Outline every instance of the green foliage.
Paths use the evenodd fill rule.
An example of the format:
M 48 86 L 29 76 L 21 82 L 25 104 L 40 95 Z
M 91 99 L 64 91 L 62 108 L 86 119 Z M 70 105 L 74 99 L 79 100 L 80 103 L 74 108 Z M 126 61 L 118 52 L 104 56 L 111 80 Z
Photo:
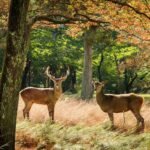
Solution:
M 31 76 L 32 77 L 31 82 L 33 86 L 44 86 L 46 81 L 46 76 L 44 75 L 45 67 L 50 66 L 52 73 L 58 77 L 62 75 L 62 74 L 68 66 L 72 67 L 76 72 L 76 79 L 77 77 L 76 87 L 79 87 L 78 92 L 81 84 L 83 63 L 83 54 L 84 54 L 82 37 L 71 37 L 66 34 L 67 28 L 62 26 L 59 28 L 54 29 L 48 28 L 42 28 L 33 30 L 31 36 L 31 44 L 29 53 L 29 57 L 32 61 Z M 125 60 L 130 58 L 134 58 L 138 53 L 140 51 L 138 47 L 133 46 L 129 44 L 116 42 L 116 38 L 118 33 L 114 31 L 97 30 L 97 32 L 95 35 L 95 43 L 93 49 L 93 78 L 99 78 L 98 69 L 99 64 L 100 66 L 101 57 L 102 53 L 104 57 L 101 67 L 101 74 L 102 80 L 107 80 L 108 82 L 106 90 L 110 92 L 117 92 L 119 87 L 121 93 L 125 91 L 124 78 L 125 78 L 124 74 L 124 70 L 121 70 L 119 76 L 117 68 Z M 132 89 L 133 89 L 139 92 L 144 90 L 147 91 L 149 80 L 148 68 L 146 67 L 140 69 L 132 68 L 133 75 L 137 72 L 138 78 L 134 82 Z M 119 79 L 119 84 L 117 88 L 118 77 Z M 133 77 L 129 75 L 129 80 Z M 65 86 L 68 84 L 66 80 Z M 144 84 L 144 86 L 140 86 Z
M 98 73 L 98 69 L 101 64 L 101 80 L 107 80 L 108 82 L 106 89 L 110 92 L 116 92 L 119 90 L 117 89 L 118 87 L 120 92 L 124 92 L 125 90 L 124 83 L 124 76 L 123 71 L 120 70 L 120 65 L 125 59 L 134 57 L 139 51 L 140 50 L 136 47 L 128 44 L 116 42 L 115 37 L 116 39 L 117 33 L 111 31 L 111 32 L 102 31 L 98 31 L 97 41 L 96 41 L 94 49 L 95 50 L 93 56 L 94 75 L 94 78 L 98 78 L 99 77 Z M 117 85 L 118 79 L 119 77 L 119 84 L 117 88 Z M 101 57 L 103 54 L 103 61 L 101 62 L 102 57 Z
M 65 29 L 47 29 L 43 28 L 35 30 L 32 33 L 31 41 L 30 54 L 30 58 L 32 61 L 32 67 L 33 65 L 32 72 L 37 75 L 33 77 L 33 84 L 42 84 L 38 82 L 42 79 L 44 83 L 43 75 L 44 71 L 47 66 L 50 66 L 51 70 L 55 72 L 57 76 L 61 76 L 61 70 L 65 67 L 70 66 L 76 68 L 81 65 L 81 61 L 80 60 L 82 55 L 81 54 L 83 53 L 82 42 L 80 38 L 72 38 L 64 34 L 65 33 Z
M 133 134 L 129 133 L 132 131 L 120 133 L 122 132 L 117 131 L 109 131 L 111 130 L 105 128 L 105 124 L 103 125 L 97 125 L 89 127 L 80 125 L 70 126 L 66 126 L 57 123 L 53 124 L 51 122 L 39 123 L 34 123 L 25 121 L 23 122 L 18 122 L 17 127 L 17 133 L 22 133 L 24 137 L 26 136 L 31 137 L 37 141 L 38 141 L 38 145 L 40 145 L 40 143 L 51 144 L 53 148 L 70 149 L 74 150 L 78 149 L 87 150 L 87 149 L 102 150 L 106 149 L 109 150 L 118 150 L 118 146 L 120 150 L 127 150 L 132 149 L 136 150 L 143 149 L 148 149 L 150 145 L 150 133 L 144 133 L 136 135 L 137 134 Z
M 31 61 L 31 86 L 46 86 L 46 77 L 44 73 L 47 66 L 50 66 L 52 73 L 58 77 L 65 74 L 65 70 L 67 69 L 67 66 L 74 69 L 76 73 L 76 87 L 79 93 L 81 85 L 84 51 L 83 46 L 83 42 L 82 37 L 71 37 L 66 34 L 67 28 L 61 25 L 60 28 L 54 28 L 56 29 L 48 28 L 44 28 L 34 29 L 31 34 L 31 42 L 28 57 Z M 104 57 L 101 67 L 101 80 L 107 80 L 108 82 L 106 86 L 106 91 L 115 93 L 119 88 L 121 93 L 125 91 L 124 78 L 125 78 L 124 73 L 124 69 L 122 69 L 118 77 L 118 72 L 116 63 L 119 65 L 126 59 L 134 58 L 140 51 L 137 47 L 128 44 L 116 42 L 116 38 L 118 33 L 114 31 L 97 30 L 94 38 L 95 42 L 93 49 L 93 78 L 98 79 L 99 75 L 98 68 L 100 64 L 102 53 Z M 130 81 L 132 77 L 136 74 L 138 76 L 131 87 L 133 92 L 142 92 L 146 93 L 149 91 L 150 77 L 149 68 L 143 65 L 138 68 L 134 67 L 135 68 L 128 68 L 128 73 L 129 78 L 126 80 Z M 0 49 L 0 73 L 2 68 L 2 62 L 4 54 L 2 49 Z M 67 90 L 68 81 L 72 79 L 70 77 L 63 85 Z M 119 77 L 119 86 L 117 86 L 118 82 Z

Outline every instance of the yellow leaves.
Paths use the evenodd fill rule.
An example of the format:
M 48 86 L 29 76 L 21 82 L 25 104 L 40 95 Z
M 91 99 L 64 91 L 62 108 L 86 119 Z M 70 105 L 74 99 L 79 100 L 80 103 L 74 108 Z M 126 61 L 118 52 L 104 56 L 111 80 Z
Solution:
M 0 13 L 8 12 L 9 4 L 10 2 L 7 0 L 1 0 L 0 3 Z
M 82 27 L 77 25 L 73 25 L 72 27 L 68 29 L 66 33 L 70 36 L 72 37 L 76 37 L 82 34 Z
M 9 3 L 11 3 L 7 0 L 1 0 L 0 3 L 0 27 L 6 27 L 7 25 L 8 13 Z
M 65 15 L 71 18 L 77 17 L 74 15 L 77 13 L 84 15 L 94 20 L 96 20 L 110 22 L 110 24 L 109 28 L 117 31 L 121 33 L 119 34 L 123 34 L 124 39 L 129 37 L 126 35 L 130 35 L 130 38 L 135 38 L 135 40 L 129 40 L 137 43 L 138 39 L 143 40 L 149 40 L 150 38 L 149 34 L 150 30 L 149 28 L 150 26 L 150 21 L 147 19 L 142 15 L 138 14 L 132 9 L 126 6 L 122 6 L 111 2 L 107 0 L 70 0 L 68 4 L 63 1 L 55 1 L 55 4 L 53 8 L 50 4 L 52 3 L 53 5 L 52 1 L 46 0 L 42 0 L 41 6 L 33 0 L 35 2 L 31 3 L 35 6 L 30 8 L 35 9 L 37 10 L 34 10 L 32 16 L 39 14 L 41 15 L 54 14 L 56 13 L 61 15 Z M 85 22 L 77 21 L 73 24 L 67 25 L 71 27 L 68 31 L 68 35 L 69 33 L 72 37 L 73 36 L 81 35 L 83 29 L 87 28 L 92 25 L 96 25 L 96 23 L 94 22 L 89 21 Z M 150 10 L 149 12 L 150 4 L 150 3 L 143 3 L 143 0 L 126 0 L 126 2 L 137 10 L 145 13 L 150 16 Z M 8 12 L 9 1 L 7 0 L 1 0 L 0 3 L 0 15 L 3 11 L 3 13 L 7 10 Z M 54 28 L 58 26 L 53 24 L 55 23 L 48 23 L 44 21 L 40 22 L 33 26 L 36 27 L 43 27 L 48 26 Z M 0 24 L 5 24 L 7 23 L 6 16 L 2 15 L 4 16 L 0 16 Z M 78 18 L 87 19 L 82 16 L 78 17 Z M 64 8 L 66 9 L 62 9 L 63 5 L 64 2 Z M 51 17 L 54 18 L 56 17 Z M 133 37 L 131 36 L 134 35 Z
M 83 5 L 87 8 L 84 11 L 79 9 L 79 12 L 92 18 L 92 19 L 105 21 L 110 22 L 111 25 L 108 27 L 111 29 L 120 32 L 120 36 L 117 38 L 121 41 L 126 41 L 131 42 L 135 44 L 138 44 L 145 40 L 145 41 L 150 40 L 150 38 L 149 34 L 150 30 L 149 28 L 150 24 L 149 20 L 144 17 L 143 15 L 137 14 L 130 8 L 126 6 L 122 6 L 106 1 L 105 2 L 99 1 L 99 2 L 96 6 L 94 2 L 89 0 L 87 1 L 82 1 L 78 0 L 73 2 L 76 3 L 76 6 L 81 6 L 79 7 L 80 9 L 82 4 Z M 133 0 L 129 1 L 126 1 L 133 7 L 134 7 L 140 11 L 143 11 L 147 13 L 147 9 L 145 4 L 140 0 Z M 92 25 L 91 21 L 83 24 L 80 22 L 78 26 L 74 29 L 73 27 L 70 31 L 71 35 L 79 35 L 74 32 L 80 33 L 78 27 L 81 30 L 85 28 L 89 28 L 87 27 Z
M 150 3 L 146 3 L 141 0 L 136 0 L 138 1 L 134 0 L 131 0 L 129 3 L 130 5 L 134 7 L 134 8 L 143 12 L 143 11 L 147 13 L 149 12 L 150 13 L 148 9 L 148 6 L 150 9 Z

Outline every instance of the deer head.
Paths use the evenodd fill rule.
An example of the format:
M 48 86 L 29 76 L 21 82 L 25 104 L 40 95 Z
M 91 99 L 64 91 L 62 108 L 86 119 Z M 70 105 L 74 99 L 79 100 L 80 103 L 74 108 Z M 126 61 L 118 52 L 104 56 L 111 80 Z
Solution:
M 94 81 L 94 88 L 97 92 L 97 90 L 100 91 L 102 91 L 100 90 L 104 87 L 105 83 L 104 81 L 100 82 L 96 81 L 95 83 Z
M 50 67 L 48 66 L 45 73 L 46 73 L 46 74 L 54 83 L 54 88 L 56 89 L 60 89 L 63 81 L 65 81 L 70 73 L 69 68 L 68 69 L 65 76 L 63 76 L 59 78 L 57 78 L 49 73 Z

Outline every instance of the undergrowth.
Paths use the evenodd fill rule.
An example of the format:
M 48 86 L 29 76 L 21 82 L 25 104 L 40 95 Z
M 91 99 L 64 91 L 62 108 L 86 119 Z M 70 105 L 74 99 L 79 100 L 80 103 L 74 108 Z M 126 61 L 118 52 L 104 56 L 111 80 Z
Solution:
M 69 126 L 57 123 L 53 123 L 49 121 L 48 121 L 44 123 L 35 123 L 28 121 L 21 121 L 17 123 L 17 134 L 16 143 L 20 145 L 20 147 L 26 146 L 28 144 L 25 141 L 30 143 L 27 139 L 34 142 L 36 149 L 40 149 L 44 148 L 48 150 L 52 149 L 57 150 L 150 150 L 150 133 L 147 133 L 133 134 L 132 130 L 124 131 L 120 129 L 113 130 L 113 131 L 109 129 L 109 125 L 106 123 L 101 125 L 97 125 L 91 126 L 90 127 L 81 125 Z

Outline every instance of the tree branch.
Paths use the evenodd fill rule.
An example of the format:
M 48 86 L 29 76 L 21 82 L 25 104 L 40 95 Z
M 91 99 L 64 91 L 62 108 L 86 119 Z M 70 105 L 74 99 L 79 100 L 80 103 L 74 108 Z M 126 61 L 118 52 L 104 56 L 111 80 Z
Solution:
M 52 22 L 56 24 L 61 24 L 74 23 L 71 21 L 73 20 L 69 18 L 65 16 L 65 17 L 62 15 L 40 15 L 42 16 L 38 15 L 40 16 L 36 16 L 30 20 L 29 25 L 32 26 L 38 21 L 45 21 Z M 55 18 L 57 17 L 61 17 L 62 19 L 63 20 L 59 20 Z
M 73 16 L 69 16 L 60 14 L 52 14 L 50 15 L 39 15 L 38 17 L 38 15 L 33 18 L 29 21 L 29 26 L 33 26 L 37 21 L 46 21 L 51 22 L 57 24 L 72 24 L 76 22 L 81 21 L 82 23 L 86 22 L 90 21 L 88 22 L 93 22 L 99 24 L 110 24 L 109 22 L 101 21 L 103 20 L 93 19 L 86 15 L 80 14 L 76 14 L 72 17 Z
M 87 21 L 98 23 L 107 24 L 111 24 L 108 22 L 104 21 L 90 18 L 89 16 L 82 14 L 77 13 L 76 15 L 75 13 L 75 16 L 79 16 L 84 18 L 88 20 Z
M 133 37 L 139 40 L 139 41 L 143 41 L 148 42 L 150 41 L 150 39 L 144 39 L 141 37 L 133 33 L 130 33 L 130 30 L 128 33 L 128 31 L 124 29 L 120 29 L 118 26 L 114 25 L 113 26 L 115 27 L 116 31 L 118 31 L 120 33 L 124 34 L 129 37 Z M 145 29 L 144 27 L 144 25 L 143 28 L 147 31 L 146 27 Z
M 117 4 L 121 6 L 130 8 L 131 9 L 136 13 L 140 15 L 142 15 L 148 19 L 150 20 L 150 16 L 149 16 L 145 13 L 140 11 L 129 4 L 125 2 L 121 2 L 118 0 L 105 0 L 111 2 L 115 4 Z
M 131 85 L 132 86 L 134 81 L 135 81 L 138 76 L 136 72 L 133 78 L 132 77 L 129 83 L 128 84 L 128 85 L 131 89 Z

